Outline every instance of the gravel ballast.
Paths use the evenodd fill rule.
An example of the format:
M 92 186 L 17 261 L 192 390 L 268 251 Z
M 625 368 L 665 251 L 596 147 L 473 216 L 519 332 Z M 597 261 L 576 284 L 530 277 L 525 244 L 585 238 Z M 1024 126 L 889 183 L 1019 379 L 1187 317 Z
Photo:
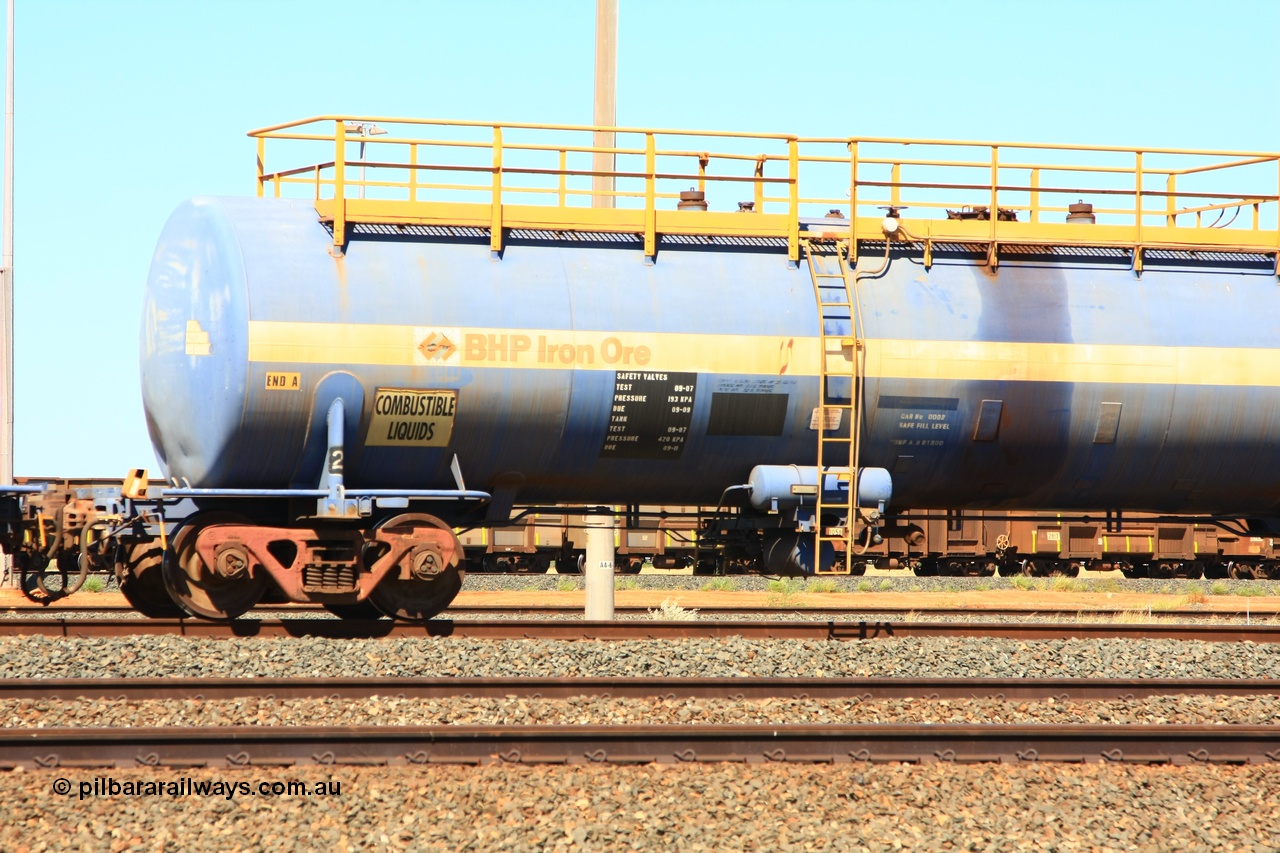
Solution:
M 480 640 L 457 638 L 422 638 L 339 640 L 319 638 L 262 638 L 204 639 L 163 635 L 113 638 L 0 637 L 0 678 L 290 677 L 457 676 L 486 677 L 975 677 L 1044 678 L 1280 678 L 1280 644 L 1118 639 L 1024 641 L 983 638 L 908 638 L 855 641 L 757 640 L 742 638 L 628 641 Z
M 10 818 L 0 824 L 0 848 L 18 853 L 59 849 L 195 851 L 306 849 L 333 850 L 815 850 L 848 851 L 943 850 L 1158 851 L 1273 851 L 1280 848 L 1280 772 L 1266 767 L 1080 765 L 938 765 L 682 765 L 537 767 L 317 768 L 176 771 L 145 768 L 104 772 L 60 770 L 73 792 L 65 797 L 50 792 L 54 772 L 0 773 L 0 791 Z M 292 780 L 339 785 L 340 793 L 324 795 L 102 796 L 79 799 L 80 786 L 108 776 L 121 784 L 182 779 L 258 784 Z
M 0 793 L 12 818 L 0 823 L 0 849 L 30 853 L 51 849 L 144 850 L 406 849 L 411 850 L 962 850 L 1201 851 L 1280 850 L 1280 766 L 970 765 L 918 765 L 481 766 L 87 770 L 69 769 L 0 773 Z M 430 638 L 351 640 L 310 638 L 222 640 L 155 636 L 115 638 L 0 637 L 0 678 L 527 676 L 558 677 L 824 677 L 1195 678 L 1280 679 L 1280 644 L 1110 640 L 889 639 L 862 641 L 697 640 L 620 642 Z M 362 700 L 0 701 L 0 725 L 8 728 L 187 725 L 407 725 L 708 723 L 1042 723 L 1280 725 L 1280 707 L 1267 698 L 1181 697 L 1076 702 L 776 699 L 409 699 L 374 697 Z M 101 794 L 78 797 L 98 779 L 156 783 L 184 779 L 245 783 L 250 794 L 151 796 Z M 260 784 L 286 781 L 340 783 L 339 794 L 267 796 L 251 792 Z M 60 777 L 71 786 L 67 796 L 51 789 Z
M 565 699 L 452 697 L 442 699 L 377 697 L 355 700 L 327 698 L 277 700 L 264 698 L 165 700 L 0 700 L 0 728 L 220 726 L 254 725 L 281 726 L 613 725 L 892 724 L 1101 724 L 1280 725 L 1280 706 L 1273 697 L 1182 696 L 1121 700 L 1058 701 L 1031 702 L 988 699 L 925 700 L 921 699 L 841 700 L 790 698 L 743 700 L 693 698 L 655 700 L 590 697 Z

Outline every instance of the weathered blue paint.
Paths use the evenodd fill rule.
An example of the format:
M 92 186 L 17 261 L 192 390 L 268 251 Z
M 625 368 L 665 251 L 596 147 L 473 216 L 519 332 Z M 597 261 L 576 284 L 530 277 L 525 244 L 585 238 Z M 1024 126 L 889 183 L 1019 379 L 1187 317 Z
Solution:
M 148 283 L 142 350 L 144 404 L 154 444 L 168 474 L 199 488 L 317 489 L 324 460 L 326 411 L 338 396 L 346 403 L 345 435 L 364 436 L 375 387 L 458 389 L 458 411 L 448 448 L 374 448 L 348 440 L 345 479 L 351 489 L 449 489 L 454 483 L 449 464 L 455 452 L 470 486 L 532 502 L 715 503 L 726 485 L 743 482 L 756 464 L 814 465 L 817 438 L 808 425 L 820 389 L 814 376 L 780 376 L 774 390 L 788 396 L 781 436 L 709 435 L 712 392 L 743 376 L 699 374 L 689 438 L 677 460 L 601 458 L 616 378 L 610 371 L 277 364 L 302 375 L 302 393 L 265 392 L 265 366 L 247 361 L 248 320 L 333 323 L 813 337 L 819 325 L 808 271 L 788 269 L 783 252 L 711 247 L 661 248 L 655 265 L 645 266 L 638 247 L 510 240 L 501 260 L 492 261 L 482 240 L 352 239 L 343 258 L 329 256 L 330 237 L 306 201 L 200 198 L 178 208 L 160 238 Z M 892 473 L 894 506 L 1143 510 L 1280 515 L 1280 388 L 933 379 L 870 376 L 866 382 L 862 462 Z M 971 263 L 941 262 L 926 270 L 918 259 L 896 258 L 884 275 L 860 283 L 866 337 L 876 339 L 1269 348 L 1280 342 L 1280 295 L 1274 277 L 1244 268 L 1148 268 L 1144 275 L 1082 258 L 1023 264 L 1006 259 L 996 273 Z M 907 448 L 901 444 L 903 413 L 941 414 L 937 443 Z M 973 440 L 982 400 L 1001 401 L 998 436 L 992 441 Z M 1122 404 L 1113 442 L 1095 444 L 1101 404 Z M 211 336 L 211 355 L 188 356 L 183 345 L 189 319 Z

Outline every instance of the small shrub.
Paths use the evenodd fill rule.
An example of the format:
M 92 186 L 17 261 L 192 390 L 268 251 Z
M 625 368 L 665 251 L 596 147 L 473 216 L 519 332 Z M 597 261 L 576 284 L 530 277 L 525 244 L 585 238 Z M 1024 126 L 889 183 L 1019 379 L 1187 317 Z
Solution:
M 808 582 L 805 587 L 806 592 L 823 594 L 828 593 L 835 593 L 839 587 L 834 579 L 828 578 L 822 579 L 813 579 Z
M 619 577 L 615 579 L 615 590 L 634 590 L 640 588 L 640 584 L 636 579 L 628 577 Z
M 1203 591 L 1196 589 L 1185 594 L 1182 598 L 1180 603 L 1184 606 L 1196 606 L 1203 605 L 1207 600 L 1207 596 Z
M 974 587 L 975 591 L 982 592 L 990 591 L 993 587 L 991 583 L 984 581 L 976 583 Z
M 795 594 L 804 588 L 804 581 L 797 578 L 780 578 L 769 581 L 768 586 L 769 595 L 766 600 L 767 605 L 775 607 L 788 605 L 793 599 Z
M 737 583 L 734 579 L 726 577 L 718 577 L 707 581 L 701 588 L 704 591 L 735 591 L 738 587 Z
M 556 587 L 557 591 L 565 592 L 570 591 L 574 591 L 578 589 L 578 584 L 576 580 L 566 578 L 558 581 Z
M 687 609 L 680 606 L 677 600 L 665 598 L 658 609 L 651 609 L 647 612 L 652 620 L 659 621 L 696 621 L 698 617 L 698 609 Z
M 97 593 L 102 592 L 105 587 L 105 582 L 102 577 L 93 576 L 88 577 L 81 588 L 84 592 Z
M 1209 594 L 1212 595 L 1218 596 L 1230 594 L 1230 589 L 1229 585 L 1221 581 L 1217 581 L 1212 583 L 1209 589 Z
M 878 588 L 882 591 L 887 591 L 893 589 L 894 584 L 891 579 L 885 578 L 879 582 Z
M 1028 591 L 1033 589 L 1035 585 L 1033 579 L 1028 577 L 1019 575 L 1011 578 L 1011 585 L 1016 589 L 1024 591 Z
M 1237 595 L 1252 597 L 1266 596 L 1270 593 L 1264 584 L 1257 584 L 1249 583 L 1236 590 Z
M 856 584 L 856 590 L 860 592 L 869 592 L 873 590 L 873 586 L 870 580 L 865 580 L 865 579 Z

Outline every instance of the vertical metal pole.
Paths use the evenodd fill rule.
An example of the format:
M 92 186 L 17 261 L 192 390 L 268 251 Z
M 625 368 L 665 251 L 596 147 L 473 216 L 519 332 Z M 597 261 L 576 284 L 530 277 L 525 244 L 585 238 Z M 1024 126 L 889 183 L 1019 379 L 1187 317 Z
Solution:
M 343 255 L 345 245 L 346 227 L 345 173 L 346 169 L 346 124 L 340 117 L 335 123 L 334 197 L 333 226 L 333 245 L 330 249 L 330 254 L 335 258 Z
M 365 199 L 365 180 L 366 176 L 365 167 L 365 148 L 366 144 L 365 135 L 365 129 L 362 124 L 360 132 L 359 151 L 359 158 L 361 163 L 360 170 L 360 180 L 359 199 Z
M 597 0 L 594 125 L 611 127 L 616 125 L 617 30 L 618 12 L 617 0 Z M 613 193 L 615 185 L 613 175 L 593 175 L 592 207 L 611 208 L 615 206 Z M 615 172 L 616 157 L 614 153 L 597 151 L 593 156 L 593 172 Z M 598 148 L 616 148 L 616 134 L 611 131 L 595 131 L 593 145 Z
M 611 516 L 584 516 L 583 521 L 586 531 L 586 550 L 583 571 L 586 595 L 585 610 L 585 619 L 592 621 L 606 621 L 614 619 L 614 559 L 615 555 L 614 540 L 614 520 Z
M 257 182 L 256 195 L 260 198 L 264 196 L 265 153 L 265 137 L 259 136 L 257 139 Z
M 7 0 L 7 55 L 5 117 L 4 179 L 2 285 L 0 289 L 0 334 L 4 335 L 2 376 L 0 380 L 3 396 L 0 406 L 3 410 L 3 421 L 0 425 L 0 485 L 13 483 L 14 381 L 13 314 L 14 296 L 13 205 L 14 75 L 14 0 Z
M 14 0 L 7 0 L 7 31 L 4 162 L 3 243 L 0 271 L 0 333 L 3 337 L 0 377 L 0 485 L 13 484 L 14 388 L 14 362 L 13 219 L 14 63 Z M 12 557 L 5 553 L 0 559 L 0 577 L 6 578 L 10 586 L 18 586 L 21 582 L 14 574 Z
M 327 458 L 325 468 L 321 478 L 321 488 L 328 488 L 330 500 L 340 500 L 344 499 L 345 404 L 343 398 L 339 397 L 332 402 L 327 414 Z

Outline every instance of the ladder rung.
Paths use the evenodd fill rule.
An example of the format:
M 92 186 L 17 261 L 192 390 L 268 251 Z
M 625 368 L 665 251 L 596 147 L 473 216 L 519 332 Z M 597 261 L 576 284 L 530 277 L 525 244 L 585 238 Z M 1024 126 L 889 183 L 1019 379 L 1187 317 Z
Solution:
M 852 321 L 855 308 L 846 259 L 838 249 L 835 253 L 821 252 L 810 234 L 808 239 L 802 238 L 819 312 L 819 335 L 823 353 L 819 374 L 824 382 L 834 376 L 855 378 L 856 369 L 828 371 L 828 361 L 833 355 L 854 361 L 846 350 L 860 350 L 864 346 L 856 334 L 827 334 L 828 322 Z M 851 470 L 856 470 L 853 437 L 828 436 L 825 428 L 818 431 L 818 457 L 819 483 L 825 482 L 825 477 L 832 476 L 845 485 L 839 499 L 832 501 L 824 500 L 823 490 L 814 485 L 815 507 L 819 517 L 824 510 L 843 511 L 847 525 L 857 511 L 855 490 L 848 485 L 852 482 Z M 818 544 L 829 542 L 844 550 L 843 566 L 814 567 L 814 574 L 837 575 L 851 575 L 853 527 L 822 527 L 820 519 L 815 533 Z M 849 412 L 851 421 L 857 416 L 858 406 L 852 401 L 842 404 L 830 404 L 820 401 L 819 407 L 821 423 L 827 423 L 830 413 Z M 831 261 L 822 258 L 833 258 L 839 272 L 829 272 Z M 824 464 L 824 458 L 842 463 L 837 465 Z M 837 301 L 825 301 L 827 296 L 834 297 Z

